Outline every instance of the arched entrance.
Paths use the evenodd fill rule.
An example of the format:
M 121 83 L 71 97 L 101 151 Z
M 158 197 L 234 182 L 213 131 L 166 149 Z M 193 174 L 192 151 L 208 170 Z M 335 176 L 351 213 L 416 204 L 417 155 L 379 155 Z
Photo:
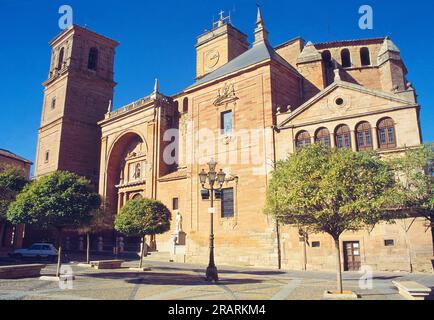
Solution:
M 106 171 L 106 182 L 105 205 L 107 209 L 115 215 L 119 213 L 119 211 L 129 200 L 136 199 L 145 197 L 146 193 L 146 185 L 147 161 L 148 151 L 147 146 L 144 140 L 141 136 L 134 132 L 130 132 L 122 135 L 113 145 L 110 151 Z M 125 251 L 137 251 L 141 240 L 133 238 L 127 238 L 125 241 Z M 120 236 L 115 234 L 117 240 Z

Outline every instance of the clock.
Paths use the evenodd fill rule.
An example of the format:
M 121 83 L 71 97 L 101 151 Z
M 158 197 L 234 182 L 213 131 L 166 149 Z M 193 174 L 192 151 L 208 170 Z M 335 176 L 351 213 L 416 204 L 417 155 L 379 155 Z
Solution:
M 219 61 L 220 57 L 220 55 L 218 51 L 214 49 L 212 49 L 205 54 L 205 64 L 208 69 L 215 67 Z

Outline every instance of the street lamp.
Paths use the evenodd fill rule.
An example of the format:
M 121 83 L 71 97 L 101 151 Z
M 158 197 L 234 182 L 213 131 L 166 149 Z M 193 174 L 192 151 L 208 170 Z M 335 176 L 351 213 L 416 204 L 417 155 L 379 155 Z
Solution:
M 210 225 L 210 249 L 209 264 L 206 271 L 206 281 L 218 281 L 218 272 L 214 260 L 214 190 L 215 190 L 214 186 L 217 181 L 218 185 L 218 190 L 221 190 L 225 181 L 226 175 L 221 168 L 217 174 L 216 169 L 217 162 L 212 158 L 208 164 L 209 172 L 207 173 L 203 168 L 199 175 L 199 179 L 203 189 L 210 191 L 211 203 L 209 211 L 211 220 Z M 206 189 L 205 185 L 208 181 L 210 187 Z

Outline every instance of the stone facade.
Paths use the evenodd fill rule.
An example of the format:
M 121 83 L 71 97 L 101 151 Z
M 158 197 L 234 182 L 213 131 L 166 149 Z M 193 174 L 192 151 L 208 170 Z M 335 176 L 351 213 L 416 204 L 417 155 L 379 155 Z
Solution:
M 86 92 L 78 90 L 65 100 L 64 105 L 77 101 L 77 113 L 70 112 L 76 123 L 69 125 L 67 116 L 53 115 L 50 121 L 44 120 L 48 111 L 44 108 L 38 148 L 37 176 L 56 169 L 65 169 L 99 178 L 99 190 L 113 218 L 126 202 L 137 197 L 147 197 L 161 200 L 175 213 L 181 213 L 186 240 L 176 245 L 177 261 L 207 263 L 210 219 L 208 212 L 209 200 L 202 200 L 198 175 L 212 157 L 227 174 L 227 180 L 223 187 L 227 200 L 217 200 L 215 204 L 216 263 L 272 267 L 277 267 L 279 255 L 285 268 L 298 269 L 333 270 L 334 266 L 332 239 L 325 235 L 310 235 L 301 242 L 299 231 L 287 226 L 279 228 L 263 211 L 267 186 L 275 162 L 294 152 L 298 143 L 313 143 L 320 138 L 329 142 L 331 148 L 346 145 L 356 151 L 361 151 L 360 139 L 366 142 L 363 149 L 378 149 L 384 156 L 399 154 L 406 148 L 419 146 L 422 142 L 419 121 L 419 107 L 413 87 L 405 78 L 407 72 L 398 49 L 389 38 L 347 41 L 316 44 L 297 38 L 273 48 L 268 41 L 268 32 L 259 10 L 254 43 L 249 47 L 247 37 L 224 19 L 215 24 L 212 30 L 198 37 L 197 46 L 197 80 L 193 85 L 170 97 L 159 92 L 157 80 L 150 95 L 114 111 L 109 104 L 113 92 L 112 71 L 98 79 L 89 76 L 86 86 L 98 93 L 94 117 L 90 118 L 85 108 Z M 357 255 L 360 265 L 367 264 L 378 270 L 428 270 L 432 254 L 432 238 L 424 220 L 417 218 L 380 225 L 371 230 L 343 234 L 342 246 L 351 245 L 352 254 Z M 108 56 L 97 69 L 113 70 L 112 59 L 116 43 L 79 27 L 74 26 L 56 38 L 53 47 L 77 33 L 83 43 L 97 39 Z M 80 83 L 85 70 L 73 73 L 68 68 L 62 78 L 48 82 L 45 101 L 52 92 L 63 92 L 68 83 Z M 156 238 L 157 250 L 174 252 L 173 234 L 177 225 L 173 218 L 171 231 Z M 45 165 L 40 158 L 47 148 L 53 151 L 53 162 Z M 84 124 L 94 131 L 97 121 L 100 130 L 88 138 L 80 126 Z M 87 49 L 80 46 L 78 57 L 88 57 Z M 105 242 L 110 244 L 115 242 L 108 231 Z M 61 165 L 66 154 L 72 166 Z M 349 262 L 346 248 L 342 253 L 344 263 Z M 73 51 L 71 61 L 75 60 Z
M 20 248 L 22 247 L 25 229 L 25 225 L 20 225 L 14 226 L 6 222 L 0 222 L 0 249 L 4 248 L 8 249 L 15 248 Z M 30 173 L 32 162 L 17 155 L 7 150 L 0 149 L 0 167 L 5 166 L 12 166 L 22 171 L 23 176 L 28 179 L 30 178 Z

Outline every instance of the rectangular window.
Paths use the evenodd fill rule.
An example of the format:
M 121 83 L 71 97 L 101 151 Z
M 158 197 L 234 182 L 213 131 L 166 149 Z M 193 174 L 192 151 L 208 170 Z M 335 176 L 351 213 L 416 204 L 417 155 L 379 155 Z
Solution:
M 221 113 L 221 133 L 225 135 L 230 135 L 232 132 L 232 111 L 226 111 Z
M 384 245 L 387 247 L 394 246 L 395 244 L 394 240 L 393 240 L 387 239 L 389 240 L 384 240 Z
M 172 209 L 174 210 L 178 210 L 179 208 L 179 198 L 173 198 L 172 201 Z
M 313 249 L 314 248 L 320 248 L 321 245 L 319 241 L 313 241 L 311 245 Z
M 45 156 L 45 163 L 48 163 L 49 161 L 49 151 L 46 151 Z
M 372 142 L 371 133 L 368 131 L 365 132 L 366 145 L 368 146 L 372 146 Z
M 392 128 L 388 128 L 388 132 L 389 142 L 390 144 L 394 144 L 394 129 Z
M 338 148 L 342 148 L 343 146 L 343 142 L 342 135 L 339 135 L 337 138 L 337 146 Z
M 345 137 L 345 144 L 346 148 L 351 148 L 351 138 L 349 134 L 346 134 Z
M 386 133 L 384 129 L 381 129 L 380 132 L 380 144 L 382 145 L 386 145 L 387 143 L 386 137 Z
M 222 192 L 221 197 L 222 195 L 221 204 L 221 214 L 223 218 L 235 217 L 234 216 L 234 195 L 233 188 L 230 188 L 226 189 L 222 189 Z
M 358 132 L 358 136 L 357 140 L 358 144 L 359 147 L 363 147 L 364 145 L 363 132 Z
M 52 110 L 55 109 L 56 105 L 56 98 L 53 98 L 51 101 L 51 108 Z

